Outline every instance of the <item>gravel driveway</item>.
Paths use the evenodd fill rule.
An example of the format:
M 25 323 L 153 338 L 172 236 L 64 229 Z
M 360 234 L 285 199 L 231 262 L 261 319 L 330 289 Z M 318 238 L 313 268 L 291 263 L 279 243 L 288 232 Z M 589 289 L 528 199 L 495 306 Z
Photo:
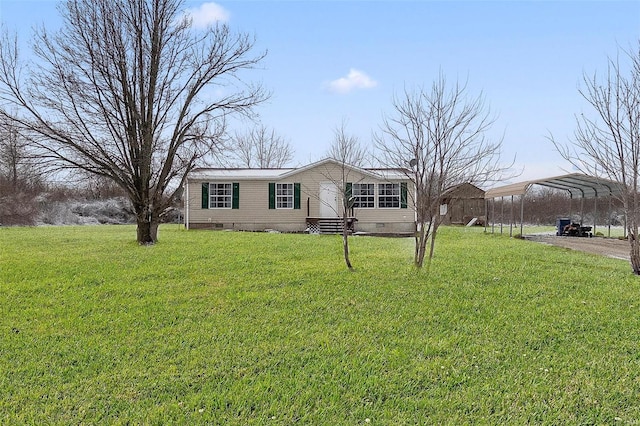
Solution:
M 591 238 L 548 235 L 525 235 L 525 239 L 537 242 L 571 249 L 614 258 L 626 260 L 630 260 L 630 250 L 629 243 L 625 240 L 621 240 L 614 238 L 593 237 Z

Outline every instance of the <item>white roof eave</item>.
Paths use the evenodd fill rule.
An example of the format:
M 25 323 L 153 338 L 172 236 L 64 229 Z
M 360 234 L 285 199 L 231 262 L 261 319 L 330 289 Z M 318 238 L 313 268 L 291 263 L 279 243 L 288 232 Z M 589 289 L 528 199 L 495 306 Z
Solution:
M 298 168 L 266 169 L 225 169 L 221 168 L 211 169 L 197 169 L 189 173 L 188 180 L 268 180 L 278 180 L 287 179 L 316 167 L 330 164 L 342 166 L 338 161 L 331 159 L 326 159 Z M 356 170 L 365 175 L 378 180 L 408 180 L 407 176 L 399 170 L 393 169 L 369 169 L 346 165 L 351 169 Z
M 218 180 L 223 179 L 246 180 L 254 180 L 279 179 L 284 174 L 294 169 L 204 169 L 191 172 L 188 177 L 189 180 Z

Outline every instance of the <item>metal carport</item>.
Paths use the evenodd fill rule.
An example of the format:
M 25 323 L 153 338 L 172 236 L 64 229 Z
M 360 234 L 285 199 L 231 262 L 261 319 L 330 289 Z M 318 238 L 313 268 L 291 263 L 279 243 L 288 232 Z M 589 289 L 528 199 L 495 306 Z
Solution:
M 485 192 L 486 211 L 489 212 L 489 200 L 493 201 L 493 207 L 495 211 L 495 198 L 511 197 L 510 235 L 512 237 L 514 196 L 520 196 L 520 233 L 522 236 L 523 228 L 524 204 L 524 196 L 532 186 L 538 185 L 561 190 L 569 192 L 571 200 L 579 196 L 581 204 L 580 207 L 582 216 L 584 205 L 584 200 L 592 198 L 596 199 L 603 196 L 608 196 L 611 204 L 611 197 L 622 195 L 622 189 L 621 185 L 614 181 L 597 177 L 576 173 L 560 176 L 526 181 L 490 189 Z M 593 230 L 595 234 L 596 227 L 594 222 Z M 495 222 L 495 214 L 492 214 L 492 218 Z M 486 228 L 488 220 L 484 222 Z M 594 203 L 595 208 L 597 209 L 597 203 Z M 496 224 L 492 223 L 492 228 Z

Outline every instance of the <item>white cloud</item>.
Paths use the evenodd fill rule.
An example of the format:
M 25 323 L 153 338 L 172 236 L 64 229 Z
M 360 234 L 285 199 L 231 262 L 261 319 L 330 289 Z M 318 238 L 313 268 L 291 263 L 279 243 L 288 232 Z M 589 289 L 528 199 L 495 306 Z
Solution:
M 377 82 L 363 72 L 352 68 L 349 72 L 347 76 L 329 82 L 327 86 L 330 91 L 337 93 L 344 94 L 356 89 L 369 89 L 377 86 Z
M 220 21 L 224 22 L 229 19 L 229 12 L 216 3 L 211 2 L 202 4 L 198 7 L 190 8 L 185 10 L 185 16 L 192 18 L 192 24 L 194 28 L 205 28 Z

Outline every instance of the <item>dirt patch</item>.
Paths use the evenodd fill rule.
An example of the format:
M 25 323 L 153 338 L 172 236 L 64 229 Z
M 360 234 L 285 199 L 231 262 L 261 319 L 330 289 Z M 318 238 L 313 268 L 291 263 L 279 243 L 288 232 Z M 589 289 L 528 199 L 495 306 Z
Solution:
M 579 237 L 575 237 L 548 235 L 527 235 L 524 237 L 528 240 L 546 244 L 568 248 L 574 250 L 625 260 L 630 260 L 630 250 L 629 243 L 625 240 L 621 240 L 614 238 L 592 237 L 593 238 Z

